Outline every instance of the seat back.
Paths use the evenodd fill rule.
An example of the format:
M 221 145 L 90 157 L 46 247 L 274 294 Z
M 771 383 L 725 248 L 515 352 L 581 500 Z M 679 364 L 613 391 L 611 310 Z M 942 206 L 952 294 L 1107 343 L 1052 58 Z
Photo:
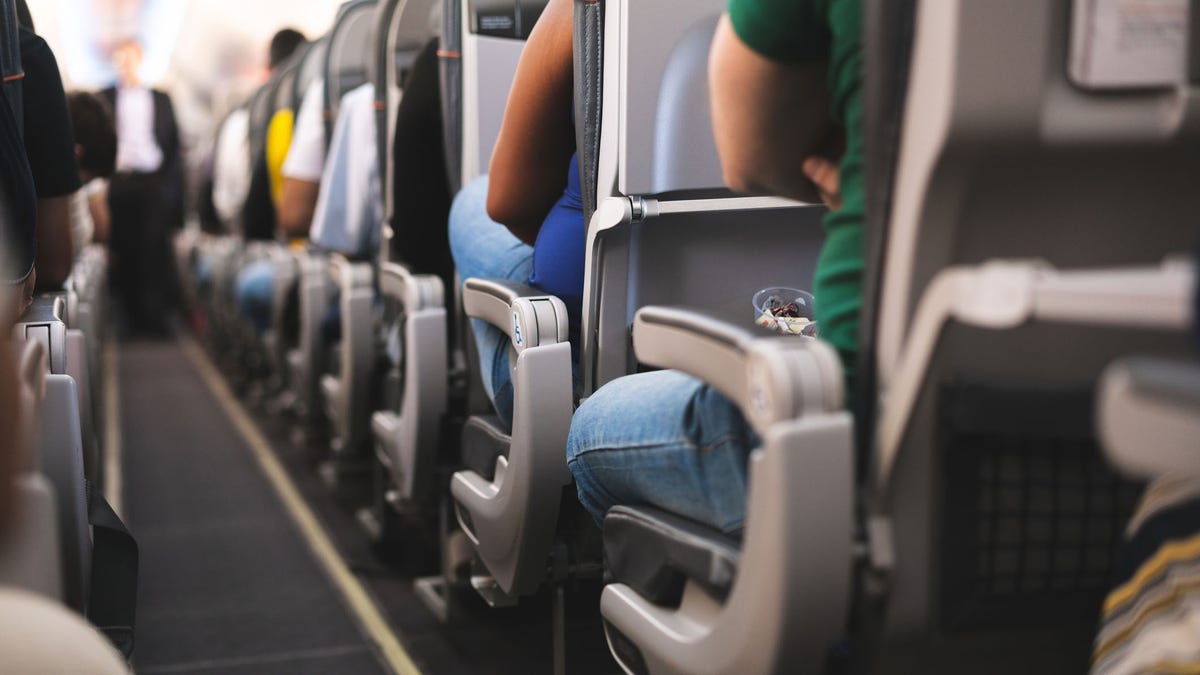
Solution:
M 272 109 L 273 113 L 285 110 L 297 111 L 294 105 L 297 96 L 297 86 L 299 66 L 303 58 L 303 52 L 308 49 L 305 47 L 288 61 L 278 75 L 278 83 L 273 94 Z
M 1115 18 L 1095 3 L 1060 1 L 1018 6 L 956 1 L 918 3 L 911 61 L 891 195 L 872 193 L 871 208 L 887 208 L 885 250 L 868 245 L 868 265 L 883 263 L 877 300 L 869 276 L 866 288 L 878 359 L 875 372 L 886 399 L 876 440 L 872 505 L 872 544 L 886 550 L 889 590 L 880 660 L 898 672 L 935 669 L 984 653 L 987 671 L 1066 672 L 1084 669 L 1118 540 L 1139 491 L 1107 468 L 1096 447 L 1092 408 L 1096 380 L 1106 364 L 1132 350 L 1176 354 L 1188 348 L 1186 337 L 1151 329 L 1150 309 L 1129 301 L 1107 325 L 1080 308 L 1085 301 L 1105 304 L 1107 267 L 1155 264 L 1189 247 L 1200 198 L 1184 176 L 1200 175 L 1196 88 L 1182 76 L 1172 85 L 1142 83 L 1122 91 L 1100 91 L 1071 77 L 1075 58 L 1106 60 L 1114 56 L 1096 26 Z M 1023 261 L 1035 258 L 1061 270 L 1100 268 L 1101 272 L 1072 285 L 1074 316 L 1043 305 L 1037 289 L 1045 268 Z M 1153 16 L 1165 35 L 1186 36 L 1187 23 L 1170 12 Z M 1140 296 L 1140 279 L 1119 276 L 1106 287 Z M 883 117 L 868 118 L 878 139 L 896 132 Z M 868 80 L 868 92 L 894 102 L 900 94 Z M 872 394 L 863 412 L 884 397 Z M 889 168 L 870 167 L 872 178 Z M 866 25 L 881 26 L 878 13 Z
M 542 0 L 523 2 L 519 0 L 463 0 L 462 42 L 461 151 L 461 185 L 486 172 L 500 128 L 512 81 L 524 42 L 546 3 Z M 446 118 L 452 124 L 457 111 L 451 110 Z M 448 86 L 453 87 L 453 82 L 443 82 Z M 449 45 L 442 50 L 449 53 Z
M 369 81 L 368 65 L 372 56 L 370 41 L 374 15 L 375 0 L 354 0 L 343 5 L 329 34 L 329 45 L 325 55 L 324 73 L 326 141 L 327 148 L 332 135 L 333 123 L 337 118 L 341 97 L 347 92 Z
M 375 82 L 376 112 L 380 177 L 384 195 L 384 221 L 391 224 L 395 215 L 395 205 L 393 189 L 394 161 L 393 146 L 395 141 L 397 114 L 404 84 L 413 61 L 424 46 L 436 33 L 438 24 L 431 21 L 431 14 L 438 5 L 437 0 L 409 0 L 381 5 L 377 15 L 382 23 L 376 26 L 381 33 L 376 45 L 377 56 Z M 390 248 L 385 241 L 381 249 L 382 255 L 387 256 Z
M 440 38 L 439 67 L 445 159 L 451 193 L 457 193 L 461 186 L 462 166 L 462 57 L 461 53 L 463 28 L 462 23 L 462 0 L 443 0 Z
M 751 297 L 767 286 L 791 286 L 810 290 L 816 257 L 824 234 L 819 222 L 824 208 L 769 198 L 737 198 L 722 186 L 721 170 L 711 130 L 706 73 L 708 48 L 723 4 L 717 0 L 577 1 L 575 15 L 575 98 L 577 139 L 585 212 L 589 228 L 581 349 L 584 395 L 637 368 L 628 337 L 636 309 L 653 304 L 744 308 L 747 322 L 753 319 Z
M 62 586 L 64 603 L 81 610 L 86 605 L 90 575 L 91 545 L 88 523 L 80 401 L 75 380 L 69 375 L 67 330 L 65 322 L 65 302 L 61 296 L 39 296 L 16 327 L 16 337 L 27 342 L 38 342 L 43 346 L 48 372 L 45 377 L 44 395 L 39 424 L 36 465 L 48 479 L 55 495 L 60 548 L 62 556 Z
M 397 15 L 402 4 L 397 0 L 384 0 L 376 5 L 372 39 L 373 49 L 373 57 L 370 64 L 370 78 L 374 85 L 375 103 L 375 120 L 377 161 L 380 173 L 381 183 L 384 187 L 385 216 L 390 213 L 390 198 L 388 189 L 389 163 L 387 157 L 387 150 L 390 146 L 389 139 L 393 130 L 389 126 L 387 119 L 390 99 L 400 96 L 399 81 L 396 77 L 396 63 L 390 63 L 392 53 L 388 48 L 390 34 L 394 17 Z
M 258 88 L 252 96 L 250 103 L 249 146 L 252 167 L 264 156 L 269 125 L 274 111 L 275 91 L 278 82 L 277 78 L 273 78 Z
M 299 111 L 303 97 L 312 83 L 322 77 L 326 53 L 328 46 L 328 36 L 324 36 L 309 43 L 305 49 L 298 66 L 297 80 L 293 93 L 294 97 L 291 106 L 293 110 Z
M 953 264 L 975 264 L 987 259 L 1037 257 L 1061 268 L 1155 264 L 1166 254 L 1191 251 L 1200 194 L 1189 187 L 1200 166 L 1196 72 L 1180 73 L 1178 83 L 1095 90 L 1073 82 L 1069 71 L 1075 62 L 1113 50 L 1097 23 L 1121 18 L 1085 2 L 1059 0 L 1030 7 L 953 4 L 947 10 L 919 9 L 917 26 L 926 33 L 916 44 L 890 228 L 879 332 L 880 373 L 885 382 L 894 369 L 917 303 L 937 272 Z M 1169 9 L 1140 20 L 1163 22 L 1164 40 L 1175 45 L 1176 60 L 1185 60 L 1186 16 Z M 995 60 L 1019 39 L 1027 46 L 1011 59 Z M 1087 31 L 1069 39 L 1074 21 L 1088 25 Z

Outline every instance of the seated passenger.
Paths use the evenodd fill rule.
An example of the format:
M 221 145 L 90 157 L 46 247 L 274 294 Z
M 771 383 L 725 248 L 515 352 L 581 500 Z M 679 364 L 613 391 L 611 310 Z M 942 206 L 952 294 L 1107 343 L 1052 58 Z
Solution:
M 861 0 L 730 0 L 711 49 L 710 79 L 715 137 L 727 183 L 736 190 L 802 197 L 812 180 L 834 210 L 824 219 L 827 236 L 815 276 L 815 293 L 822 337 L 838 349 L 849 378 L 853 373 L 863 265 L 864 192 L 862 178 L 860 66 Z M 747 459 L 758 441 L 736 406 L 710 387 L 689 376 L 671 370 L 630 375 L 606 384 L 582 404 L 572 420 L 568 444 L 568 465 L 575 478 L 581 502 L 599 524 L 610 507 L 621 504 L 655 506 L 729 532 L 741 528 L 745 516 Z M 843 127 L 847 146 L 839 167 L 818 155 L 840 132 Z M 837 125 L 827 118 L 831 109 Z
M 111 218 L 107 202 L 107 179 L 115 172 L 116 156 L 116 132 L 111 112 L 105 102 L 95 95 L 84 92 L 73 92 L 67 99 L 75 135 L 77 158 L 84 187 L 74 194 L 72 206 L 72 218 L 73 240 L 76 252 L 93 242 L 101 243 L 107 241 Z
M 573 86 L 572 44 L 573 6 L 570 0 L 551 0 L 534 27 L 521 54 L 487 176 L 468 184 L 455 198 L 450 215 L 450 247 L 460 278 L 501 278 L 529 284 L 562 299 L 568 308 L 571 343 L 577 347 L 582 308 L 585 230 L 573 121 L 571 117 Z M 513 402 L 508 355 L 509 338 L 500 330 L 480 320 L 471 321 L 480 360 L 485 390 L 501 418 L 511 423 Z
M 290 112 L 281 116 L 280 110 L 272 119 L 268 128 L 267 143 L 262 157 L 248 157 L 249 180 L 241 213 L 243 221 L 243 234 L 248 239 L 273 239 L 280 215 L 277 209 L 280 195 L 282 179 L 273 172 L 281 170 L 292 139 L 292 126 Z M 270 327 L 273 295 L 274 263 L 269 260 L 258 260 L 244 267 L 237 277 L 235 294 L 240 314 L 250 322 L 260 335 Z M 271 75 L 276 75 L 290 57 L 308 42 L 302 34 L 292 28 L 285 28 L 274 34 L 269 48 L 268 59 Z M 248 128 L 249 115 L 247 111 L 246 122 Z
M 9 100 L 10 89 L 0 85 L 0 149 L 0 189 L 7 198 L 4 205 L 6 211 L 0 219 L 0 335 L 8 335 L 12 324 L 32 305 L 36 274 L 34 269 L 37 249 L 37 199 L 28 160 L 23 150 L 20 129 Z
M 1116 559 L 1113 586 L 1102 607 L 1100 629 L 1094 644 L 1092 672 L 1110 674 L 1158 672 L 1195 672 L 1200 670 L 1200 554 L 1200 477 L 1194 473 L 1190 476 L 1170 476 L 1158 479 L 1149 486 L 1126 530 L 1125 539 Z M 1200 351 L 1200 280 L 1198 276 L 1194 297 L 1194 319 L 1196 346 Z M 1200 260 L 1199 246 L 1196 259 Z
M 31 27 L 20 29 L 20 52 L 25 76 L 22 81 L 24 118 L 24 143 L 37 194 L 37 288 L 50 291 L 59 290 L 70 274 L 73 263 L 70 208 L 71 196 L 82 186 L 76 161 L 70 119 L 58 65 L 53 53 L 42 38 L 33 33 Z

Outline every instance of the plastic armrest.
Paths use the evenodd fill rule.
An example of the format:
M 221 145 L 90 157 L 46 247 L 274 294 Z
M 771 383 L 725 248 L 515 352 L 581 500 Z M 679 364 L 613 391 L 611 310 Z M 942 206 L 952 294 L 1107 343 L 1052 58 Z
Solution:
M 759 337 L 739 327 L 693 311 L 667 307 L 644 307 L 635 316 L 633 331 L 634 348 L 639 361 L 654 366 L 679 370 L 700 379 L 731 399 L 746 415 L 751 424 L 761 431 L 776 422 L 805 415 L 838 411 L 842 408 L 844 395 L 840 361 L 832 347 L 820 341 L 795 336 Z
M 1150 479 L 1169 474 L 1200 474 L 1200 452 L 1196 443 L 1200 436 L 1200 364 L 1175 362 L 1142 357 L 1133 357 L 1116 361 L 1104 371 L 1098 390 L 1097 422 L 1099 435 L 1109 460 L 1121 470 L 1136 477 Z
M 464 282 L 463 297 L 464 310 L 469 317 L 483 320 L 503 331 L 512 341 L 513 345 L 519 353 L 529 347 L 553 344 L 568 341 L 568 317 L 565 305 L 561 300 L 529 286 L 506 280 L 469 278 Z

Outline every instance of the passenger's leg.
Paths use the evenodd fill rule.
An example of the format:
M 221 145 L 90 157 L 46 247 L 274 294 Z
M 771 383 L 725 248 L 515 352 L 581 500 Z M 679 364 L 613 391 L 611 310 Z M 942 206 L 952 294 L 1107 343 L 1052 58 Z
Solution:
M 697 379 L 675 371 L 658 371 L 627 376 L 610 382 L 586 399 L 573 418 L 568 443 L 568 465 L 574 476 L 581 501 L 599 524 L 608 509 L 616 505 L 651 505 L 730 532 L 742 526 L 745 513 L 747 458 L 757 439 L 737 408 L 727 399 Z
M 111 260 L 109 271 L 112 288 L 117 299 L 117 305 L 123 315 L 126 327 L 136 332 L 142 328 L 139 324 L 140 314 L 138 286 L 140 277 L 138 247 L 138 224 L 142 218 L 140 194 L 136 186 L 137 177 L 127 174 L 115 174 L 111 180 L 108 194 L 112 225 L 109 245 Z
M 170 242 L 171 227 L 169 206 L 165 197 L 162 178 L 157 175 L 136 176 L 137 196 L 141 203 L 141 221 L 136 223 L 138 268 L 139 274 L 137 287 L 139 322 L 143 329 L 153 335 L 164 335 L 168 329 L 168 315 L 171 311 L 174 294 L 173 254 Z
M 532 247 L 521 242 L 502 225 L 490 219 L 486 211 L 487 177 L 483 176 L 465 186 L 455 198 L 450 212 L 449 233 L 451 250 L 459 276 L 464 280 L 468 278 L 498 278 L 527 284 L 532 270 Z M 472 320 L 472 328 L 478 350 L 485 390 L 500 416 L 508 422 L 512 419 L 513 396 L 509 370 L 509 338 L 501 331 L 480 320 Z
M 262 335 L 269 329 L 271 322 L 274 287 L 274 278 L 275 266 L 271 260 L 261 260 L 248 264 L 238 275 L 235 292 L 239 313 L 251 323 L 258 334 Z

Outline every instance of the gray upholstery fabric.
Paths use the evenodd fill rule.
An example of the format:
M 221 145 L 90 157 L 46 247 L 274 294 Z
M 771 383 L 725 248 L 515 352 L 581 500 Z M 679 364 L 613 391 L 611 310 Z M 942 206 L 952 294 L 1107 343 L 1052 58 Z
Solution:
M 589 222 L 597 204 L 597 179 L 600 145 L 600 133 L 603 73 L 603 9 L 603 0 L 576 0 L 574 16 L 574 36 L 575 120 L 578 157 L 582 189 L 585 223 Z

